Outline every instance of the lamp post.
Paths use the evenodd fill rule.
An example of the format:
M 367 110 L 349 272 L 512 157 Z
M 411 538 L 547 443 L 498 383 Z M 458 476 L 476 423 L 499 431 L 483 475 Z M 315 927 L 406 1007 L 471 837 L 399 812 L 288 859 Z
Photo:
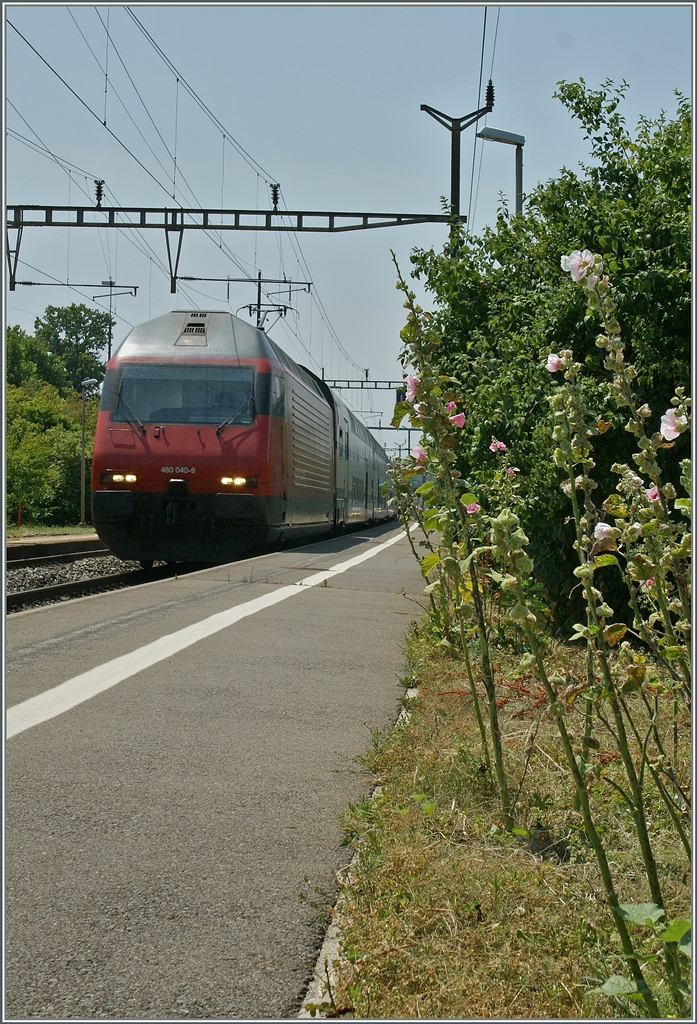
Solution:
M 477 137 L 486 140 L 495 141 L 516 146 L 516 190 L 515 211 L 516 215 L 522 213 L 522 194 L 523 158 L 523 147 L 525 143 L 525 139 L 523 136 L 493 128 L 486 127 L 477 133 Z
M 86 390 L 88 386 L 96 385 L 99 382 L 95 379 L 86 379 L 81 382 L 82 400 L 82 405 L 81 424 L 82 428 L 81 447 L 81 512 L 80 525 L 85 525 L 85 412 Z

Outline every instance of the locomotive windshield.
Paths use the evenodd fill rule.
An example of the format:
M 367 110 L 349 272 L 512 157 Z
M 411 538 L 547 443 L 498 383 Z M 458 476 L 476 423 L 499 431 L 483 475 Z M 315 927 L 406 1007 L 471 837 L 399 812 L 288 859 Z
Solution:
M 144 422 L 209 424 L 233 423 L 237 425 L 251 424 L 254 419 L 254 368 L 250 366 L 123 363 L 112 407 L 112 420 L 118 422 L 135 420 Z

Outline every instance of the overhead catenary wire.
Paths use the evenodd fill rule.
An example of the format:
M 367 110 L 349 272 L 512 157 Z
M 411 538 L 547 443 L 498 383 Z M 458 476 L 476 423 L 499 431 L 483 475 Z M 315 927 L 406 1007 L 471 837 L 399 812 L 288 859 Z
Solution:
M 226 135 L 230 142 L 251 168 L 261 175 L 269 186 L 274 181 L 273 177 L 239 144 L 235 138 L 210 109 L 181 74 L 133 12 L 130 7 L 126 6 L 125 10 L 169 69 L 179 80 L 191 97 L 219 130 Z
M 470 193 L 469 197 L 467 221 L 468 227 L 468 233 L 472 234 L 471 216 L 473 197 L 475 165 L 477 144 L 477 134 L 475 130 L 473 144 L 472 167 L 470 181 Z M 481 108 L 481 99 L 483 76 L 484 56 L 486 35 L 487 9 L 485 6 L 484 11 L 482 38 L 480 61 L 477 108 Z
M 158 53 L 165 64 L 212 122 L 221 132 L 224 150 L 226 142 L 233 146 L 236 150 L 265 182 L 269 187 L 274 178 L 230 135 L 229 131 L 209 109 L 161 50 L 130 9 L 126 8 L 128 14 Z M 169 192 L 166 187 L 116 134 L 113 130 L 106 125 L 89 105 L 68 83 L 51 64 L 29 41 L 15 25 L 8 21 L 10 26 L 88 112 L 93 117 L 100 122 L 108 133 L 163 191 Z M 326 325 L 329 336 L 336 349 L 340 360 L 343 355 L 347 362 L 358 370 L 362 369 L 349 355 L 339 339 L 316 287 L 310 298 L 310 309 L 314 303 L 317 307 L 323 327 Z M 147 107 L 114 42 L 109 23 L 105 24 L 97 10 L 100 22 L 108 35 L 107 46 L 107 54 L 111 53 L 116 56 L 124 70 L 145 112 L 168 152 L 169 151 Z M 163 165 L 143 135 L 129 111 L 127 105 L 117 92 L 112 79 L 108 77 L 108 68 L 106 64 L 102 70 L 105 76 L 105 86 L 119 101 L 134 126 L 148 146 L 152 155 L 163 170 Z M 138 243 L 127 233 L 130 243 L 149 260 L 151 267 L 153 262 L 161 273 L 166 274 L 166 268 L 149 244 L 141 235 Z M 217 245 L 234 265 L 245 273 L 250 264 L 233 252 L 223 240 L 221 233 Z M 304 267 L 308 278 L 312 276 L 298 239 L 291 233 L 289 240 L 298 261 Z M 297 329 L 288 331 L 305 352 L 311 354 L 311 338 L 310 349 L 305 345 Z M 43 155 L 53 159 L 48 148 L 44 146 L 45 152 L 33 146 L 16 133 L 14 137 Z M 76 21 L 76 25 L 99 67 L 101 63 L 85 38 L 84 34 Z M 283 247 L 277 234 L 280 266 L 284 265 Z M 68 162 L 55 159 L 56 163 L 67 173 Z M 186 181 L 177 165 L 177 179 Z M 190 184 L 186 182 L 187 190 L 196 198 Z M 105 252 L 105 260 L 110 264 L 111 255 Z M 80 174 L 85 173 L 83 169 L 78 168 Z M 258 259 L 255 252 L 255 264 Z
M 14 30 L 37 56 L 42 62 L 61 82 L 90 114 L 101 124 L 103 123 L 98 114 L 93 110 L 25 37 L 7 18 L 5 23 Z M 109 134 L 146 173 L 155 183 L 169 195 L 168 189 L 156 177 L 131 151 L 106 124 L 102 126 Z
M 472 217 L 470 231 L 471 233 L 473 230 L 476 213 L 481 176 L 484 151 L 485 147 L 481 145 L 480 149 L 477 182 L 472 209 Z M 498 6 L 491 61 L 489 79 L 492 80 L 493 76 L 494 63 L 499 24 L 501 8 Z M 484 124 L 486 125 L 489 114 L 485 115 Z
M 194 90 L 145 28 L 130 8 L 126 7 L 126 11 L 169 69 L 171 73 L 175 75 L 192 98 L 206 114 L 212 122 L 231 143 L 268 186 L 275 182 L 273 176 L 267 171 L 242 147 Z M 356 369 L 361 370 L 360 366 L 350 357 L 341 344 L 316 293 L 315 298 L 323 314 L 326 318 L 331 334 L 339 348 L 346 358 Z M 291 246 L 300 248 L 299 243 L 291 234 Z M 303 254 L 302 259 L 306 273 L 311 276 Z M 255 236 L 255 269 L 257 256 Z

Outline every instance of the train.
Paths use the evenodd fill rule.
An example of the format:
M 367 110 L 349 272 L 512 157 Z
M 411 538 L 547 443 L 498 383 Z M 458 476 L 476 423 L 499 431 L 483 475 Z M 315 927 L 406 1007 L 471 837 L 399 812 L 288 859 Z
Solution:
M 115 556 L 149 567 L 156 561 L 220 563 L 259 553 L 286 539 L 324 535 L 393 518 L 386 486 L 388 461 L 385 451 L 339 395 L 309 369 L 298 364 L 261 329 L 223 310 L 175 310 L 133 328 L 109 360 L 103 383 L 93 448 L 91 479 L 91 516 L 97 535 Z

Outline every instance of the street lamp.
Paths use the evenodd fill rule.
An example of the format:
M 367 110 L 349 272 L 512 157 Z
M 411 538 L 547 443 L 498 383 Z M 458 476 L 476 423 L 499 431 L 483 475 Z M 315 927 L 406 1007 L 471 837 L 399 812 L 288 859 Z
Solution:
M 523 157 L 523 147 L 525 143 L 525 139 L 523 136 L 490 127 L 486 127 L 477 133 L 477 137 L 482 139 L 500 142 L 516 146 L 516 192 L 515 211 L 516 215 L 522 213 L 522 193 Z
M 82 400 L 82 407 L 81 424 L 82 428 L 81 451 L 81 512 L 80 525 L 85 525 L 85 410 L 86 390 L 88 386 L 93 386 L 99 382 L 95 379 L 86 379 L 81 382 Z

